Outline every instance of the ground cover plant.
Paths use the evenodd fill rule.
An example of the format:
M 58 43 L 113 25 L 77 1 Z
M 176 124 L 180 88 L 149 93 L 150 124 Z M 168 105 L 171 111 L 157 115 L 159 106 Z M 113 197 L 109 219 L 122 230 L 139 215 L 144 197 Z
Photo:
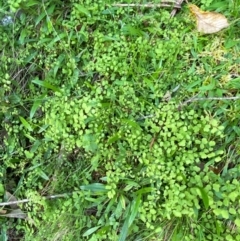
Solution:
M 205 11 L 222 13 L 228 20 L 229 26 L 216 33 L 206 34 L 197 32 L 196 21 L 185 2 L 175 16 L 171 17 L 172 6 L 153 7 L 161 1 L 151 1 L 152 7 L 144 7 L 145 1 L 121 1 L 117 3 L 140 4 L 132 7 L 115 6 L 116 1 L 87 0 L 9 1 L 0 0 L 0 39 L 1 43 L 0 90 L 0 119 L 1 123 L 0 156 L 1 160 L 0 191 L 2 205 L 0 209 L 1 234 L 0 240 L 92 240 L 131 240 L 187 240 L 240 240 L 240 217 L 239 206 L 240 194 L 239 103 L 240 74 L 239 13 L 240 1 L 198 0 L 190 2 Z

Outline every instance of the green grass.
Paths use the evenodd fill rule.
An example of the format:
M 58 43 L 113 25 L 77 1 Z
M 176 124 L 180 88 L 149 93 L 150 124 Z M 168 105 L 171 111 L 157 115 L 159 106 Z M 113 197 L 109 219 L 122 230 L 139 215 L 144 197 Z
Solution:
M 220 12 L 228 18 L 230 26 L 218 33 L 206 35 L 197 32 L 194 20 L 185 3 L 174 18 L 170 18 L 171 8 L 117 7 L 112 6 L 115 1 L 86 0 L 50 1 L 0 1 L 0 19 L 12 16 L 12 23 L 0 25 L 1 56 L 0 77 L 0 136 L 0 156 L 1 160 L 0 185 L 1 202 L 9 201 L 9 192 L 18 200 L 29 199 L 17 208 L 10 205 L 0 208 L 1 240 L 88 240 L 92 241 L 109 240 L 117 241 L 132 240 L 162 241 L 189 240 L 240 240 L 239 185 L 240 170 L 239 127 L 240 113 L 238 96 L 240 86 L 239 1 L 196 0 L 192 2 L 205 10 Z M 60 197 L 48 198 L 56 194 L 66 194 Z M 20 218 L 25 213 L 28 219 Z

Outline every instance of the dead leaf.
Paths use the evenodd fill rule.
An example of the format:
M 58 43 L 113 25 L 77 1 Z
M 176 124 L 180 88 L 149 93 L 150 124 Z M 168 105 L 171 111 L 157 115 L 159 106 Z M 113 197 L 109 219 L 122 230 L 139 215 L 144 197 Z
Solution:
M 15 209 L 13 210 L 12 210 L 5 214 L 1 214 L 0 216 L 4 217 L 13 218 L 26 219 L 27 217 L 27 215 L 22 211 L 20 210 L 22 209 Z
M 223 15 L 219 13 L 213 12 L 207 12 L 203 11 L 195 5 L 194 4 L 190 4 L 188 5 L 191 12 L 195 17 L 197 22 L 197 30 L 202 33 L 209 34 L 218 32 L 224 28 L 228 27 L 229 25 L 227 18 Z
M 19 205 L 15 203 L 18 201 L 16 197 L 10 193 L 11 192 L 6 191 L 5 196 L 6 199 L 9 204 L 5 204 L 9 206 L 10 206 L 11 210 L 0 209 L 0 217 L 14 218 L 23 219 L 27 221 L 32 225 L 35 225 L 35 223 L 31 218 L 27 217 L 27 214 L 22 211 L 19 206 Z
M 8 211 L 4 209 L 0 209 L 0 216 L 2 214 L 6 214 L 7 212 Z
M 17 200 L 17 198 L 9 192 L 7 191 L 6 190 L 5 196 L 7 201 L 11 203 L 12 202 L 16 202 Z M 17 209 L 20 207 L 18 205 L 13 203 L 13 204 L 8 205 L 13 209 Z
M 169 91 L 167 91 L 163 97 L 162 96 L 163 101 L 169 102 L 171 99 L 171 92 Z

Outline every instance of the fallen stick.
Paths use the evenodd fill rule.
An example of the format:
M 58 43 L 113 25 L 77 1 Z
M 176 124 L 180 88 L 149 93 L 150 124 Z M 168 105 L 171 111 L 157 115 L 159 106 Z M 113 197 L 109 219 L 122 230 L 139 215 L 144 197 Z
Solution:
M 188 104 L 189 103 L 199 101 L 215 100 L 236 100 L 240 99 L 240 96 L 236 96 L 238 97 L 202 97 L 196 98 L 194 97 L 187 100 L 182 103 L 177 107 L 180 108 Z
M 149 4 L 122 4 L 120 3 L 112 4 L 112 6 L 119 7 L 141 7 L 148 8 L 165 7 L 171 7 L 179 9 L 181 8 L 181 4 L 180 6 L 179 4 L 174 2 L 166 1 L 167 2 L 163 2 L 159 4 L 147 3 Z
M 176 6 L 172 11 L 170 15 L 172 17 L 170 18 L 174 17 L 177 11 L 177 10 Z M 178 6 L 179 4 L 181 9 L 181 6 L 184 0 L 177 0 L 176 3 Z
M 29 199 L 23 199 L 21 200 L 12 201 L 4 202 L 0 203 L 0 206 L 4 206 L 17 205 L 22 203 L 26 203 L 32 201 Z M 71 193 L 67 193 L 65 194 L 58 194 L 54 195 L 44 196 L 41 198 L 48 199 L 53 199 L 67 197 L 69 195 L 71 195 Z

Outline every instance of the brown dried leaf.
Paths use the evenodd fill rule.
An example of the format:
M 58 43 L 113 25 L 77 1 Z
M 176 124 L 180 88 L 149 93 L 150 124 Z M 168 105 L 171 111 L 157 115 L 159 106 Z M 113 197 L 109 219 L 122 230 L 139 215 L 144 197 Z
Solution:
M 167 91 L 163 97 L 162 96 L 163 101 L 169 102 L 171 99 L 171 92 L 169 91 Z
M 27 215 L 22 211 L 20 210 L 22 209 L 15 209 L 13 210 L 12 210 L 5 214 L 1 214 L 0 216 L 11 218 L 13 218 L 26 219 L 27 217 Z
M 4 209 L 0 209 L 0 216 L 2 214 L 6 214 L 7 212 L 8 211 Z
M 0 216 L 11 218 L 15 218 L 26 219 L 27 215 L 21 210 L 17 204 L 9 204 L 9 205 L 12 209 L 13 210 L 8 210 L 8 212 L 1 212 Z M 9 203 L 17 201 L 17 198 L 9 192 L 7 191 L 6 190 L 5 196 L 7 200 Z M 3 209 L 2 211 L 4 211 Z
M 8 202 L 12 202 L 17 201 L 17 198 L 9 192 L 7 190 L 5 194 L 5 195 Z M 10 204 L 9 206 L 13 209 L 17 209 L 20 207 L 16 204 Z
M 195 17 L 197 22 L 197 30 L 202 33 L 208 34 L 215 33 L 229 26 L 229 24 L 227 18 L 223 15 L 219 13 L 213 12 L 207 12 L 203 11 L 195 5 L 193 4 L 189 4 L 189 8 L 191 12 Z

